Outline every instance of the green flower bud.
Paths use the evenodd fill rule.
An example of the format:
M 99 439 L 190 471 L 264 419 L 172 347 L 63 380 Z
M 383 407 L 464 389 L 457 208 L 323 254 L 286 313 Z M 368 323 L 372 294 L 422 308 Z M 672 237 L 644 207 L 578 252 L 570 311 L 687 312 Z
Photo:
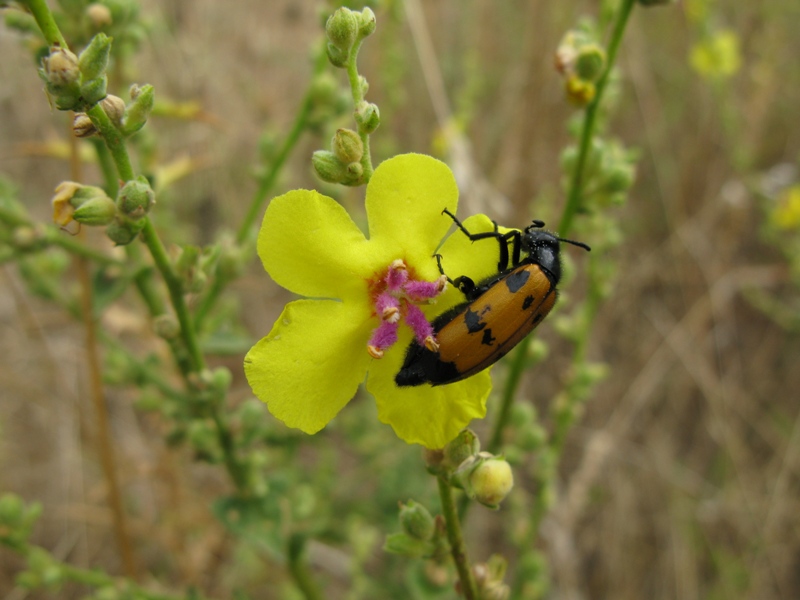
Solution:
M 568 99 L 574 104 L 581 107 L 588 105 L 594 98 L 596 91 L 594 83 L 582 79 L 574 75 L 568 78 L 565 85 Z
M 369 84 L 367 80 L 364 76 L 360 75 L 359 74 L 358 83 L 361 90 L 362 97 L 367 95 L 366 94 L 368 93 L 369 89 Z
M 361 13 L 355 13 L 359 25 L 358 32 L 358 36 L 362 39 L 372 34 L 376 28 L 376 18 L 374 12 L 368 7 L 364 7 Z
M 22 225 L 14 228 L 11 237 L 11 245 L 15 248 L 21 250 L 31 250 L 37 247 L 41 241 L 41 236 L 39 236 L 35 228 L 27 225 Z
M 106 97 L 107 93 L 107 77 L 103 75 L 104 76 L 89 80 L 82 84 L 80 90 L 80 95 L 84 106 L 90 107 L 96 104 Z
M 340 183 L 347 178 L 346 166 L 337 158 L 333 152 L 320 150 L 313 153 L 312 158 L 312 164 L 318 176 L 324 181 L 332 183 Z
M 118 127 L 122 124 L 126 109 L 125 103 L 123 99 L 114 95 L 108 95 L 101 101 L 101 105 L 104 111 L 112 122 Z
M 138 178 L 127 182 L 118 192 L 116 201 L 117 207 L 122 214 L 133 220 L 142 219 L 149 211 L 155 202 L 155 194 L 148 181 L 144 176 L 139 176 Z
M 363 167 L 359 162 L 354 162 L 347 165 L 346 168 L 347 177 L 345 179 L 342 183 L 346 185 L 361 185 L 361 178 L 363 174 Z
M 105 28 L 111 25 L 113 21 L 111 10 L 105 5 L 98 3 L 92 3 L 86 8 L 85 13 L 93 29 L 97 30 Z
M 331 147 L 333 153 L 340 162 L 345 164 L 356 163 L 361 160 L 364 150 L 363 144 L 361 138 L 356 132 L 349 129 L 342 128 L 337 130 L 332 140 Z
M 498 457 L 491 457 L 482 462 L 474 469 L 469 478 L 470 490 L 475 500 L 489 507 L 495 508 L 506 497 L 513 487 L 513 473 L 509 464 L 505 459 Z
M 188 430 L 188 439 L 196 454 L 197 458 L 211 462 L 217 453 L 217 446 L 216 435 L 210 422 L 203 420 L 193 420 L 190 424 Z
M 167 340 L 174 339 L 180 334 L 180 325 L 177 319 L 174 315 L 165 313 L 157 316 L 153 320 L 153 329 L 156 334 L 163 339 Z
M 347 64 L 349 57 L 349 52 L 340 49 L 333 44 L 329 42 L 326 47 L 327 56 L 332 65 L 339 68 L 344 68 Z
M 613 194 L 628 191 L 633 184 L 635 177 L 635 170 L 632 164 L 618 164 L 611 167 L 605 174 L 603 185 L 603 191 Z
M 114 220 L 116 213 L 116 203 L 104 195 L 101 197 L 96 197 L 81 204 L 73 213 L 73 219 L 79 223 L 90 226 L 104 226 L 109 224 Z
M 480 440 L 472 430 L 467 428 L 461 431 L 456 438 L 446 445 L 444 449 L 444 456 L 445 464 L 452 469 L 456 469 L 460 465 L 466 460 L 472 457 L 480 452 Z
M 336 80 L 328 71 L 315 76 L 311 84 L 310 93 L 311 100 L 314 105 L 325 105 L 334 103 L 339 95 L 339 86 Z
M 605 51 L 598 45 L 593 43 L 582 46 L 579 50 L 574 65 L 576 75 L 584 81 L 595 82 L 599 79 L 605 68 L 606 62 L 606 58 Z
M 236 245 L 233 239 L 223 240 L 217 268 L 218 274 L 227 280 L 238 277 L 243 271 L 246 265 L 249 264 L 249 255 L 246 255 L 241 246 Z
M 388 535 L 384 544 L 383 549 L 388 553 L 412 557 L 431 556 L 435 551 L 435 544 L 431 542 L 417 539 L 410 536 L 404 533 L 397 533 Z
M 140 87 L 135 85 L 131 87 L 130 94 L 133 101 L 127 108 L 123 120 L 122 130 L 125 135 L 130 135 L 138 131 L 145 125 L 154 105 L 154 87 L 148 84 Z
M 451 482 L 465 491 L 469 497 L 490 508 L 497 508 L 499 504 L 507 495 L 513 487 L 513 475 L 510 465 L 504 458 L 494 456 L 486 452 L 482 452 L 477 455 L 463 462 L 453 475 Z
M 538 337 L 531 336 L 528 346 L 528 362 L 531 366 L 543 362 L 548 355 L 549 351 L 548 343 Z
M 406 534 L 411 537 L 418 540 L 427 541 L 432 539 L 435 532 L 435 523 L 434 519 L 428 510 L 422 505 L 410 499 L 406 505 L 401 503 L 399 517 L 401 527 Z
M 480 594 L 481 600 L 507 600 L 510 595 L 510 588 L 503 581 L 507 568 L 507 562 L 502 556 L 495 554 L 490 557 L 487 563 L 479 563 L 474 565 L 473 570 L 475 578 Z
M 82 138 L 86 138 L 96 134 L 97 130 L 92 121 L 85 113 L 76 113 L 73 119 L 72 128 L 72 132 L 75 137 Z
M 83 81 L 88 82 L 105 76 L 109 60 L 111 47 L 111 39 L 104 33 L 98 33 L 92 39 L 89 44 L 81 53 L 78 58 L 78 63 Z
M 184 291 L 188 293 L 198 293 L 204 289 L 207 283 L 208 277 L 204 269 L 204 261 L 201 255 L 201 249 L 196 246 L 186 245 L 179 248 L 175 259 L 175 270 L 177 275 L 181 281 Z
M 24 504 L 21 498 L 15 494 L 11 493 L 7 493 L 0 497 L 0 523 L 9 528 L 13 529 L 17 527 L 22 523 L 24 514 Z
M 43 69 L 40 73 L 48 85 L 48 89 L 52 94 L 56 95 L 62 92 L 72 92 L 77 91 L 81 75 L 77 56 L 68 49 L 63 49 L 59 46 L 54 46 L 51 50 L 49 55 L 42 60 Z
M 328 39 L 332 45 L 348 55 L 359 33 L 360 19 L 348 8 L 343 7 L 336 10 L 328 19 L 326 23 L 326 32 Z
M 232 373 L 227 367 L 221 366 L 212 371 L 212 387 L 223 394 L 229 389 L 232 382 Z
M 359 131 L 365 133 L 369 134 L 375 131 L 380 124 L 380 114 L 377 105 L 363 101 L 356 107 L 354 117 L 359 127 Z
M 107 226 L 106 230 L 106 234 L 116 245 L 121 246 L 129 244 L 134 241 L 136 237 L 144 227 L 146 222 L 144 219 L 132 220 L 118 214 L 114 221 Z

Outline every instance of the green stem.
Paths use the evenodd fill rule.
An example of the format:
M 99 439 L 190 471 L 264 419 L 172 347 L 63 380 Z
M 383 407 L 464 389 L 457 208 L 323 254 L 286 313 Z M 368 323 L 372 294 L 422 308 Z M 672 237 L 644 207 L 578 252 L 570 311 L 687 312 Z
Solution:
M 86 113 L 90 118 L 104 140 L 107 147 L 117 168 L 119 178 L 123 181 L 128 181 L 134 179 L 134 171 L 127 150 L 124 137 L 107 115 L 99 103 L 91 107 Z
M 212 411 L 211 415 L 216 427 L 218 441 L 223 452 L 226 468 L 237 489 L 242 492 L 247 491 L 248 485 L 247 476 L 244 468 L 242 464 L 238 459 L 235 448 L 234 440 L 229 427 L 220 411 L 215 407 Z
M 59 29 L 47 4 L 46 0 L 24 0 L 24 4 L 27 6 L 37 23 L 37 24 L 49 46 L 58 45 L 65 49 L 68 48 L 66 41 Z
M 172 304 L 181 327 L 181 336 L 185 344 L 191 360 L 192 370 L 199 372 L 205 368 L 205 360 L 200 348 L 192 319 L 185 301 L 181 282 L 173 270 L 165 249 L 150 219 L 146 217 L 145 227 L 142 231 L 142 236 L 160 273 L 167 286 Z
M 289 570 L 297 586 L 303 595 L 308 600 L 322 600 L 323 596 L 314 582 L 305 557 L 305 546 L 306 542 L 305 537 L 298 534 L 294 534 L 289 538 L 287 553 Z
M 104 182 L 104 188 L 107 194 L 112 198 L 116 196 L 119 188 L 119 184 L 116 175 L 114 162 L 108 149 L 103 140 L 97 137 L 92 137 L 90 140 L 94 147 L 97 161 L 102 173 Z
M 576 386 L 574 372 L 585 364 L 588 351 L 588 345 L 591 335 L 591 328 L 603 299 L 601 287 L 606 282 L 598 281 L 596 261 L 600 258 L 591 258 L 589 262 L 588 274 L 589 286 L 581 320 L 583 324 L 580 334 L 576 340 L 571 363 L 574 371 L 570 381 L 567 385 L 567 392 L 566 401 L 568 405 L 565 412 L 571 418 L 556 418 L 550 444 L 557 456 L 560 455 L 569 432 L 574 421 L 574 406 L 584 400 L 586 393 Z
M 528 348 L 529 340 L 523 340 L 514 351 L 511 362 L 509 366 L 509 372 L 505 381 L 501 402 L 500 409 L 493 427 L 492 433 L 487 448 L 488 451 L 493 454 L 499 452 L 502 446 L 503 437 L 503 433 L 509 419 L 511 410 L 519 383 L 526 366 L 526 361 L 528 354 Z
M 590 149 L 596 123 L 599 107 L 619 49 L 627 22 L 636 0 L 623 0 L 622 4 L 616 18 L 607 50 L 607 63 L 604 71 L 597 83 L 595 96 L 592 102 L 586 108 L 579 146 L 579 151 L 576 165 L 571 178 L 566 205 L 558 229 L 559 235 L 566 236 L 571 228 L 573 220 L 581 204 L 584 172 Z
M 123 262 L 92 248 L 81 241 L 61 232 L 56 226 L 49 225 L 44 230 L 43 239 L 47 245 L 56 245 L 74 255 L 92 260 L 100 264 L 123 266 Z M 19 213 L 4 207 L 0 207 L 0 221 L 12 227 L 35 227 L 34 223 Z
M 357 58 L 363 39 L 356 41 L 351 50 L 346 69 L 351 90 L 354 106 L 357 109 L 364 100 L 363 90 L 359 80 L 359 76 L 357 68 Z M 363 170 L 362 179 L 364 183 L 368 183 L 374 171 L 371 158 L 369 134 L 359 125 L 358 128 L 358 133 L 362 143 L 364 151 L 360 162 Z
M 452 556 L 460 579 L 462 593 L 467 600 L 479 600 L 478 590 L 473 571 L 469 562 L 457 510 L 455 504 L 451 486 L 443 476 L 437 476 L 437 480 L 443 516 L 445 520 L 447 534 Z

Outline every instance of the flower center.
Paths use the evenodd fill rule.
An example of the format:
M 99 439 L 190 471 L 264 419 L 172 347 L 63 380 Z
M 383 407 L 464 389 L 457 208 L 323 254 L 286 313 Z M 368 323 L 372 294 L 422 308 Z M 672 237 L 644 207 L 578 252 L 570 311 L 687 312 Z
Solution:
M 370 289 L 375 313 L 381 320 L 381 324 L 374 330 L 366 349 L 372 357 L 379 359 L 384 355 L 384 351 L 397 341 L 399 324 L 402 319 L 412 330 L 418 343 L 433 351 L 438 350 L 439 345 L 435 338 L 433 327 L 417 304 L 430 303 L 445 290 L 448 281 L 444 275 L 432 282 L 412 279 L 404 260 L 396 259 L 387 267 L 386 273 L 370 284 Z

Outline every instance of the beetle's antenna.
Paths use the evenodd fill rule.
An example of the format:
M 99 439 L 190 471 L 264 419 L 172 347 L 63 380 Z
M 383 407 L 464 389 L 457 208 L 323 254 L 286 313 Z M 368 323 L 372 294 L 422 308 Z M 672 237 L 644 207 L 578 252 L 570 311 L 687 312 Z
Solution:
M 580 242 L 562 238 L 556 238 L 559 242 L 563 242 L 571 244 L 584 249 L 591 252 L 591 248 L 587 244 Z

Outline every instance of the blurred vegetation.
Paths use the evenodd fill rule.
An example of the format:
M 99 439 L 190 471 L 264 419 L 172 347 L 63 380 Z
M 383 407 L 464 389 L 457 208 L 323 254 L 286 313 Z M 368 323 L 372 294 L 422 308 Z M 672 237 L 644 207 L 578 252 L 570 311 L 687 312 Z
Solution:
M 361 394 L 321 434 L 311 437 L 284 428 L 254 399 L 241 371 L 242 355 L 270 326 L 291 296 L 264 276 L 246 224 L 271 196 L 296 187 L 320 189 L 358 216 L 363 190 L 323 183 L 312 173 L 311 158 L 340 127 L 353 127 L 346 80 L 321 54 L 325 19 L 337 6 L 320 2 L 108 1 L 103 11 L 57 22 L 72 47 L 82 48 L 100 28 L 114 38 L 107 88 L 130 103 L 130 83 L 152 83 L 157 99 L 146 127 L 129 139 L 134 167 L 158 193 L 153 218 L 195 317 L 205 369 L 170 369 L 194 361 L 174 339 L 175 317 L 152 302 L 168 294 L 159 283 L 147 293 L 155 269 L 136 244 L 115 250 L 102 231 L 87 227 L 74 239 L 51 224 L 53 188 L 79 171 L 86 182 L 110 187 L 108 155 L 91 139 L 72 147 L 71 119 L 51 108 L 38 75 L 42 43 L 33 22 L 12 3 L 2 3 L 0 158 L 0 209 L 5 227 L 0 238 L 0 382 L 0 593 L 9 598 L 309 598 L 423 598 L 453 598 L 453 571 L 441 560 L 420 561 L 382 551 L 387 535 L 401 530 L 398 502 L 438 510 L 437 492 L 417 448 L 404 445 L 377 418 L 373 400 Z M 568 273 L 557 312 L 536 332 L 504 434 L 506 459 L 514 466 L 516 486 L 497 513 L 476 506 L 463 514 L 470 557 L 498 576 L 504 569 L 493 555 L 505 556 L 514 597 L 789 598 L 800 596 L 800 415 L 797 402 L 800 319 L 800 67 L 800 7 L 789 0 L 738 3 L 686 0 L 633 11 L 608 88 L 587 167 L 594 175 L 569 235 L 593 245 L 591 258 L 565 256 Z M 605 43 L 618 2 L 450 1 L 430 2 L 370 2 L 379 24 L 358 62 L 382 121 L 371 142 L 373 164 L 411 150 L 436 155 L 451 165 L 462 188 L 460 215 L 484 212 L 506 226 L 522 226 L 536 217 L 556 226 L 566 204 L 583 113 L 571 100 L 591 99 L 553 66 L 569 30 Z M 91 276 L 109 431 L 130 556 L 118 553 L 119 530 L 104 464 L 85 343 L 85 274 Z M 488 419 L 473 426 L 487 444 L 512 364 L 498 365 Z M 82 14 L 86 2 L 52 2 L 58 15 Z M 69 255 L 80 254 L 94 266 L 89 272 Z

